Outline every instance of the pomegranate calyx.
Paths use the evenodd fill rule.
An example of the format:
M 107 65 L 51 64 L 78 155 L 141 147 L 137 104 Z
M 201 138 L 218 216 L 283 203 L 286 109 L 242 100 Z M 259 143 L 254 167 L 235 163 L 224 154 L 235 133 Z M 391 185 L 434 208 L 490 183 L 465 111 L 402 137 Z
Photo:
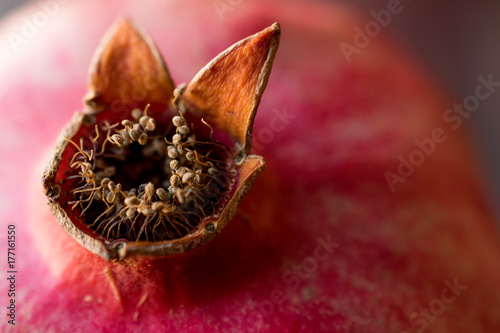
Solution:
M 44 191 L 49 199 L 49 204 L 61 225 L 78 243 L 107 260 L 123 259 L 135 256 L 165 256 L 187 252 L 213 239 L 233 218 L 242 200 L 265 167 L 263 157 L 249 154 L 253 122 L 260 99 L 266 85 L 279 41 L 280 27 L 276 24 L 235 44 L 215 58 L 186 86 L 182 85 L 175 89 L 164 62 L 150 37 L 126 19 L 122 19 L 107 33 L 92 62 L 89 73 L 89 90 L 84 100 L 87 105 L 82 113 L 78 111 L 66 127 L 43 177 Z M 135 83 L 148 76 L 154 84 L 140 100 L 134 97 Z

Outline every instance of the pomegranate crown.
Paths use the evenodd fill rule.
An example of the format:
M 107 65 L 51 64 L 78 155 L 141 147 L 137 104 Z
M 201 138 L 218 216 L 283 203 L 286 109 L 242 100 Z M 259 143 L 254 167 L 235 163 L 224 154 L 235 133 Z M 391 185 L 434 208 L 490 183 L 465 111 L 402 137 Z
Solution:
M 120 19 L 106 34 L 92 61 L 89 72 L 88 91 L 84 99 L 85 106 L 83 112 L 77 112 L 65 128 L 43 177 L 44 191 L 48 198 L 50 207 L 62 226 L 78 243 L 107 260 L 122 259 L 133 256 L 164 256 L 187 252 L 213 239 L 233 218 L 241 201 L 265 166 L 263 157 L 250 154 L 253 122 L 262 95 L 267 83 L 280 38 L 280 26 L 276 23 L 256 34 L 240 41 L 221 53 L 210 62 L 187 84 L 175 86 L 163 59 L 151 38 L 127 19 Z

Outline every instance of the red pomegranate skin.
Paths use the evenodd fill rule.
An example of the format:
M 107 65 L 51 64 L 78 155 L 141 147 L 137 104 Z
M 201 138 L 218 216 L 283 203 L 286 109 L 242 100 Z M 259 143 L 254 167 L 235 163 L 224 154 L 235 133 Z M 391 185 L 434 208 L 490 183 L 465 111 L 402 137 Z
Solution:
M 2 315 L 1 331 L 39 332 L 496 332 L 500 331 L 499 238 L 472 153 L 465 136 L 443 120 L 443 112 L 453 104 L 409 53 L 381 33 L 348 64 L 338 44 L 353 41 L 355 26 L 362 26 L 368 21 L 328 2 L 260 1 L 96 1 L 57 2 L 54 15 L 15 51 L 8 37 L 10 33 L 22 34 L 23 23 L 44 9 L 36 2 L 6 18 L 0 25 L 0 44 L 1 162 L 0 220 L 2 236 L 7 234 L 7 225 L 16 225 L 16 327 Z M 64 232 L 50 212 L 39 179 L 59 132 L 75 111 L 81 109 L 88 65 L 103 33 L 123 13 L 148 30 L 160 48 L 176 83 L 187 82 L 211 59 L 233 43 L 277 21 L 282 27 L 281 45 L 255 121 L 253 150 L 266 158 L 267 167 L 241 205 L 237 216 L 215 240 L 188 254 L 160 259 L 136 259 L 121 263 L 109 263 L 82 248 Z M 400 155 L 407 158 L 417 147 L 414 141 L 428 139 L 435 128 L 441 128 L 448 138 L 392 192 L 383 174 L 388 171 L 397 173 Z M 4 301 L 8 281 L 1 277 L 0 284 Z M 4 259 L 7 246 L 1 236 Z M 2 272 L 7 272 L 6 262 L 2 260 Z M 222 3 L 227 11 L 215 10 Z M 2 303 L 4 313 L 8 300 Z

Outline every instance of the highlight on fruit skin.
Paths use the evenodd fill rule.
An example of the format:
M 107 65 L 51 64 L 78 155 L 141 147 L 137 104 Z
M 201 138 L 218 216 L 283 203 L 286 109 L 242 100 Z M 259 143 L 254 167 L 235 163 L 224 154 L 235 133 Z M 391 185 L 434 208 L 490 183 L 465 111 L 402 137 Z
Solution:
M 77 112 L 64 129 L 53 156 L 44 173 L 42 182 L 51 209 L 61 225 L 78 243 L 107 260 L 123 259 L 133 256 L 165 256 L 189 251 L 213 239 L 233 218 L 241 201 L 265 167 L 262 156 L 250 155 L 253 120 L 263 92 L 267 83 L 280 38 L 280 28 L 277 23 L 235 44 L 220 54 L 199 72 L 190 83 L 175 87 L 162 57 L 150 37 L 127 19 L 120 19 L 106 34 L 92 61 L 89 71 L 88 91 L 84 99 L 85 107 L 82 112 Z M 147 76 L 149 85 L 139 85 L 135 82 L 143 82 Z

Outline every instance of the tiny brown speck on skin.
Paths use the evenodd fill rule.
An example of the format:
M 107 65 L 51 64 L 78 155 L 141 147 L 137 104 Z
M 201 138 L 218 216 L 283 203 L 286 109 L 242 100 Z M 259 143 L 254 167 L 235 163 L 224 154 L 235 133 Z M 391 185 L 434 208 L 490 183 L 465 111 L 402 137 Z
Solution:
M 85 295 L 84 298 L 84 302 L 88 302 L 86 303 L 92 302 L 94 301 L 94 297 L 91 295 Z
M 138 302 L 136 307 L 136 311 L 134 313 L 134 321 L 136 321 L 137 323 L 139 316 L 139 310 L 143 304 L 144 304 L 148 297 L 148 295 L 149 294 L 145 293 Z
M 104 271 L 104 273 L 109 281 L 110 283 L 111 288 L 115 298 L 121 306 L 122 305 L 122 299 L 119 288 L 118 288 L 114 274 L 110 268 L 108 266 Z

